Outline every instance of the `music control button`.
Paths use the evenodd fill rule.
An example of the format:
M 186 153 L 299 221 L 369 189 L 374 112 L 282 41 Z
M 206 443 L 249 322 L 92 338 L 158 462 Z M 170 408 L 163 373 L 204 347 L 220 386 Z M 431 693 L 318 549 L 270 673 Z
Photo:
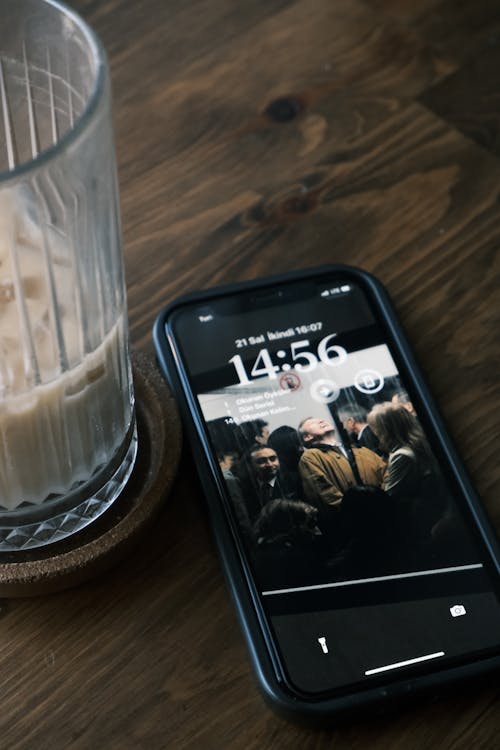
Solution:
M 312 398 L 320 403 L 327 404 L 336 400 L 340 394 L 340 389 L 334 381 L 329 379 L 321 379 L 314 381 L 310 387 L 310 394 Z

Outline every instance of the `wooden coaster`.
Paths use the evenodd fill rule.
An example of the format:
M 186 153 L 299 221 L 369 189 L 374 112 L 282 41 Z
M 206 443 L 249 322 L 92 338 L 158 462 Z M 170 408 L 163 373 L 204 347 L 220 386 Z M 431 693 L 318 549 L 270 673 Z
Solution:
M 57 591 L 79 584 L 101 573 L 124 557 L 138 541 L 162 506 L 175 477 L 180 457 L 182 438 L 181 423 L 173 397 L 152 359 L 140 353 L 133 353 L 132 358 L 138 433 L 138 453 L 133 471 L 122 493 L 105 513 L 79 532 L 59 542 L 31 550 L 0 554 L 0 596 L 8 597 L 34 596 Z

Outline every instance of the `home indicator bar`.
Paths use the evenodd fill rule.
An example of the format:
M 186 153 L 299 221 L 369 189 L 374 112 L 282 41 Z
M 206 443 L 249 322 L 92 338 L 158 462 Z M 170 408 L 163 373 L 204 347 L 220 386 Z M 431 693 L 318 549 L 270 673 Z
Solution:
M 398 668 L 433 659 L 441 657 L 445 655 L 445 651 L 441 651 L 430 654 L 425 655 L 411 659 L 383 666 L 365 671 L 365 675 L 369 676 L 374 674 L 383 672 Z

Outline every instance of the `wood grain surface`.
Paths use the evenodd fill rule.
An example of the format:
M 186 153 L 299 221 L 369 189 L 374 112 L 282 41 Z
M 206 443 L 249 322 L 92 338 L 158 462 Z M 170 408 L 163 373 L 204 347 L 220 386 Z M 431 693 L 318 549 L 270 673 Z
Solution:
M 229 0 L 74 0 L 73 5 L 99 32 L 110 57 L 132 340 L 137 347 L 150 351 L 152 321 L 166 303 L 187 290 L 328 262 L 348 262 L 372 271 L 387 285 L 457 446 L 495 524 L 500 532 L 500 470 L 495 446 L 499 444 L 500 116 L 500 5 L 497 0 Z M 400 750 L 494 750 L 499 747 L 500 701 L 497 678 L 482 688 L 466 686 L 434 703 L 421 703 L 389 717 L 352 722 L 329 732 L 297 728 L 275 717 L 259 696 L 208 529 L 192 459 L 185 448 L 176 485 L 153 532 L 126 561 L 99 579 L 64 593 L 28 600 L 3 600 L 0 609 L 1 716 L 0 749 L 143 750 L 254 750 Z

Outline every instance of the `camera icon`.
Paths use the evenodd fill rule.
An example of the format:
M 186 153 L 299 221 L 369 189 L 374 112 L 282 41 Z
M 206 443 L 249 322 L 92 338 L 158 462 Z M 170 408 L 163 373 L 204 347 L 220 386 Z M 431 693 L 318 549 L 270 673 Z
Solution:
M 466 610 L 464 606 L 462 605 L 457 604 L 450 607 L 450 613 L 452 617 L 457 617 L 462 616 L 466 614 Z

